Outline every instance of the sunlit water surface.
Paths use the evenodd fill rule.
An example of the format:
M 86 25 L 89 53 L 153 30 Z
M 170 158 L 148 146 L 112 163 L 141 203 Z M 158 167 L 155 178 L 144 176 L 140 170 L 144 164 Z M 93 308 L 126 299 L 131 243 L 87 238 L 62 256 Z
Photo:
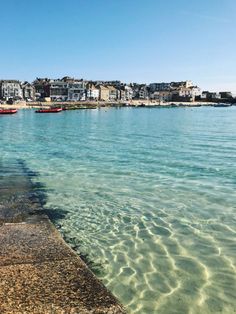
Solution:
M 195 314 L 220 313 L 236 313 L 236 194 L 236 107 L 228 108 L 160 109 L 112 109 L 69 111 L 56 114 L 35 114 L 33 110 L 21 111 L 13 116 L 0 116 L 0 143 L 2 172 L 9 160 L 24 161 L 28 168 L 39 173 L 39 177 L 33 179 L 44 183 L 47 196 L 46 208 L 54 211 L 56 224 L 66 240 L 89 260 L 93 262 L 92 269 L 127 308 L 128 313 L 152 314 L 187 313 Z

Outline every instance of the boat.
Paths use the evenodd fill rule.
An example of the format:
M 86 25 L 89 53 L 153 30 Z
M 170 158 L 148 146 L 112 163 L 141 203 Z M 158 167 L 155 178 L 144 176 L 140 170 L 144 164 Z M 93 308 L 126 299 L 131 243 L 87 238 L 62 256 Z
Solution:
M 214 107 L 228 107 L 232 106 L 232 104 L 224 103 L 220 103 L 218 104 L 214 104 Z
M 0 109 L 0 114 L 13 114 L 17 113 L 18 110 L 16 109 Z
M 60 108 L 52 108 L 48 109 L 39 109 L 34 112 L 38 113 L 57 113 L 62 111 L 64 109 Z

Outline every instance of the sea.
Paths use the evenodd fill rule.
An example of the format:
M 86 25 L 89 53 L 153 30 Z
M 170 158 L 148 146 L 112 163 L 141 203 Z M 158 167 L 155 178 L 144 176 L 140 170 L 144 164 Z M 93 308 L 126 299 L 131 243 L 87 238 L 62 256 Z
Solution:
M 52 114 L 35 114 L 33 109 L 19 110 L 16 115 L 0 115 L 0 178 L 23 165 L 35 186 L 39 186 L 45 197 L 43 206 L 64 238 L 84 260 L 96 275 L 126 308 L 128 314 L 202 314 L 214 313 L 232 314 L 236 312 L 236 134 L 236 106 L 224 108 L 203 107 L 191 108 L 106 108 L 86 110 L 65 111 Z M 7 185 L 1 183 L 0 188 L 7 193 Z

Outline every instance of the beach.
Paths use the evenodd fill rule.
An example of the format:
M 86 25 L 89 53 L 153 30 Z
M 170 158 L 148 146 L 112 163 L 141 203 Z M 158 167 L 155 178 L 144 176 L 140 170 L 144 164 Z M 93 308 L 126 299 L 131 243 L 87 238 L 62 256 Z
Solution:
M 158 107 L 168 107 L 172 106 L 181 107 L 185 107 L 208 106 L 214 106 L 218 104 L 217 102 L 201 102 L 197 101 L 193 102 L 158 102 L 146 100 L 134 100 L 125 102 L 117 101 L 113 101 L 109 102 L 105 101 L 89 101 L 67 102 L 27 102 L 23 101 L 21 102 L 17 102 L 11 105 L 6 103 L 0 104 L 0 108 L 7 109 L 13 108 L 20 109 L 28 109 L 46 107 L 44 108 L 59 107 L 63 107 L 69 109 L 91 109 L 103 107 L 128 107 L 126 106 L 135 107 L 147 107 L 151 108 Z

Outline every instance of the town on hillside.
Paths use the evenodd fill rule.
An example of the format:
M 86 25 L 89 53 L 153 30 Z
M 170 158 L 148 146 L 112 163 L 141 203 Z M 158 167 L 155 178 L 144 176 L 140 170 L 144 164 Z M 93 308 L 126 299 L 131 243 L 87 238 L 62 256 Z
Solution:
M 127 84 L 120 81 L 90 81 L 81 79 L 77 79 L 66 76 L 60 79 L 40 78 L 36 78 L 32 83 L 28 82 L 22 82 L 18 80 L 0 80 L 0 99 L 1 103 L 5 102 L 10 104 L 22 100 L 29 102 L 41 101 L 46 102 L 73 102 L 86 101 L 125 102 L 135 100 L 146 100 L 160 102 L 180 101 L 183 102 L 205 101 L 212 102 L 231 102 L 233 99 L 232 93 L 228 91 L 218 92 L 201 91 L 201 89 L 188 80 L 179 82 L 142 84 L 134 83 Z

